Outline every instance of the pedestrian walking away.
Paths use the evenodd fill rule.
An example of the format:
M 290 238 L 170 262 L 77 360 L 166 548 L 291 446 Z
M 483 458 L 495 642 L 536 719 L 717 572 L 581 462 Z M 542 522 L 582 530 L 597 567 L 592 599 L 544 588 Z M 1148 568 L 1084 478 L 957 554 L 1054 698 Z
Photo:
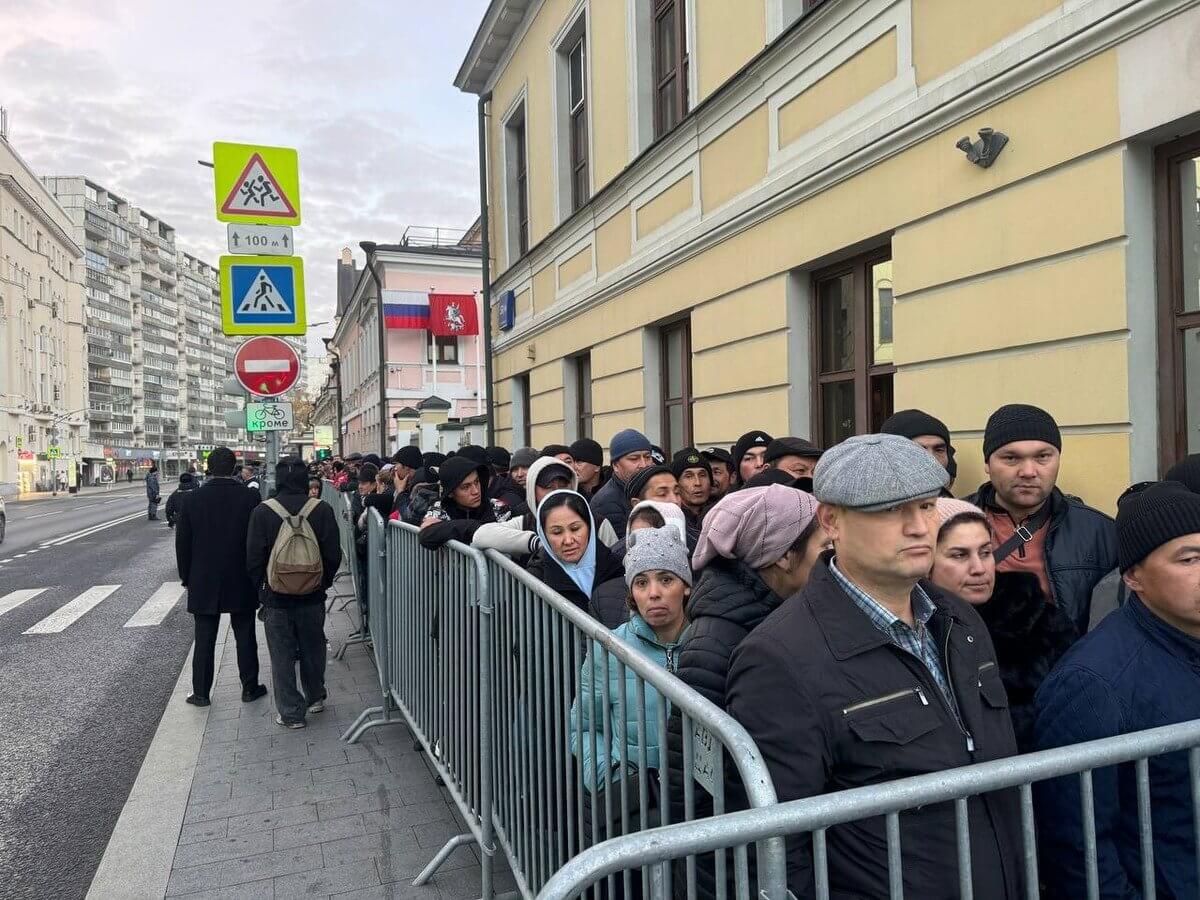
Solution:
M 148 502 L 148 520 L 157 520 L 158 505 L 161 501 L 159 479 L 157 469 L 153 464 L 149 470 L 145 479 L 145 489 Z
M 278 724 L 291 728 L 303 727 L 308 713 L 318 713 L 324 710 L 326 654 L 324 627 L 326 594 L 340 566 L 342 553 L 335 513 L 325 501 L 307 496 L 308 476 L 306 465 L 297 457 L 285 457 L 276 466 L 277 495 L 254 509 L 250 519 L 246 547 L 246 568 L 253 585 L 260 590 L 265 614 L 266 638 L 272 666 L 273 690 Z M 300 690 L 296 683 L 295 663 L 299 662 Z
M 236 458 L 231 449 L 218 446 L 208 457 L 208 481 L 183 503 L 175 536 L 176 557 L 180 580 L 187 589 L 187 610 L 195 617 L 196 643 L 193 654 L 193 691 L 186 701 L 197 706 L 209 706 L 214 674 L 214 654 L 220 614 L 228 614 L 235 637 L 243 702 L 251 702 L 267 694 L 260 682 L 254 619 L 259 595 L 246 570 L 246 545 L 250 516 L 261 499 L 234 477 Z

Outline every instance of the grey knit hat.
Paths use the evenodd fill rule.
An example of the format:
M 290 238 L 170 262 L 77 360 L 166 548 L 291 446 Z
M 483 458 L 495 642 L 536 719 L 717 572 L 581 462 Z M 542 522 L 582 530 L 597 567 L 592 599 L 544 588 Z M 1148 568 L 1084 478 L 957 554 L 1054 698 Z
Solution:
M 529 468 L 541 455 L 540 451 L 531 447 L 522 447 L 512 453 L 510 459 L 510 470 L 514 468 Z
M 662 528 L 647 528 L 634 531 L 626 537 L 627 550 L 624 560 L 626 584 L 631 587 L 635 576 L 648 571 L 668 571 L 677 575 L 690 587 L 693 583 L 693 577 L 689 562 L 687 549 L 676 529 L 670 526 Z
M 826 451 L 817 464 L 814 473 L 814 493 L 819 502 L 866 512 L 878 512 L 915 500 L 936 497 L 949 481 L 949 474 L 932 456 L 916 443 L 899 435 L 869 434 L 850 437 Z

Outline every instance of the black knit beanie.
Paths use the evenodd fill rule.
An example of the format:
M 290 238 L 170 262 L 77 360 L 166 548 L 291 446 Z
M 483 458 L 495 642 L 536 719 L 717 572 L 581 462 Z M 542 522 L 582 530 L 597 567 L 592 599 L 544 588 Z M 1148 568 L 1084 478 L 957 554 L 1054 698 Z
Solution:
M 392 457 L 393 462 L 407 467 L 411 469 L 416 469 L 422 467 L 423 463 L 422 453 L 418 447 L 412 445 L 408 445 L 399 449 Z
M 895 413 L 884 422 L 880 428 L 880 433 L 895 434 L 911 439 L 924 435 L 940 436 L 948 446 L 951 442 L 950 434 L 947 427 L 942 421 L 919 409 L 907 409 Z
M 543 456 L 554 457 L 563 454 L 571 455 L 571 447 L 561 444 L 550 444 L 542 448 L 541 455 Z
M 1035 406 L 1022 404 L 1011 404 L 1000 407 L 990 416 L 986 425 L 983 446 L 983 453 L 985 461 L 996 451 L 1009 443 L 1031 440 L 1043 441 L 1061 450 L 1061 436 L 1058 425 L 1049 413 Z
M 644 468 L 631 476 L 626 484 L 626 496 L 632 500 L 636 499 L 652 478 L 662 474 L 673 474 L 671 470 L 664 466 L 656 465 Z
M 597 466 L 603 466 L 603 449 L 597 441 L 589 438 L 581 438 L 570 445 L 569 451 L 574 461 L 587 463 Z
M 731 451 L 731 456 L 735 474 L 739 472 L 742 459 L 751 448 L 761 447 L 765 449 L 773 440 L 772 436 L 762 430 L 755 430 L 742 435 L 734 445 Z
M 1178 481 L 1152 482 L 1140 490 L 1128 491 L 1119 502 L 1116 520 L 1116 533 L 1118 542 L 1119 568 L 1122 573 L 1143 560 L 1157 548 L 1170 541 L 1188 534 L 1200 534 L 1200 495 L 1192 492 Z
M 1200 493 L 1200 454 L 1192 454 L 1185 457 L 1168 470 L 1164 477 L 1164 481 L 1168 481 L 1181 483 L 1193 492 Z
M 677 452 L 671 461 L 671 470 L 678 480 L 685 470 L 694 468 L 706 470 L 711 482 L 712 472 L 711 464 L 700 453 L 696 448 L 688 447 Z

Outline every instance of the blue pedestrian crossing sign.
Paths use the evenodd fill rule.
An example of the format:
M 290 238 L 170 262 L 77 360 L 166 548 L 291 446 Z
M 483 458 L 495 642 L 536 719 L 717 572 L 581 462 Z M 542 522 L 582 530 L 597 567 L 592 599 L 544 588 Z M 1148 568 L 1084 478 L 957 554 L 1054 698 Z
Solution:
M 262 256 L 221 256 L 220 263 L 221 298 L 223 331 L 227 335 L 303 335 L 306 331 L 303 265 L 300 257 Z

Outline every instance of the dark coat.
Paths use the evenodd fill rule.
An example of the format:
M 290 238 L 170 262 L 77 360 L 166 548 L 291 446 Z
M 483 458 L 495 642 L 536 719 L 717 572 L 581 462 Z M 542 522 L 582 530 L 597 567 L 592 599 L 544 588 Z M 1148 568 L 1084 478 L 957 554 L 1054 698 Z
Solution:
M 508 475 L 494 476 L 489 482 L 487 494 L 490 498 L 501 501 L 512 511 L 513 515 L 523 515 L 530 511 L 527 505 L 524 490 Z
M 762 753 L 781 802 L 1011 756 L 1016 745 L 992 645 L 980 616 L 967 604 L 927 582 L 920 584 L 937 608 L 928 626 L 940 647 L 968 738 L 927 669 L 914 657 L 894 645 L 849 598 L 829 570 L 827 553 L 815 566 L 807 586 L 770 615 L 735 649 L 727 681 L 728 711 L 744 725 Z M 968 804 L 975 896 L 979 900 L 1008 900 L 1022 896 L 1020 817 L 1017 792 L 1009 790 L 972 798 Z M 959 897 L 954 806 L 946 803 L 905 811 L 900 818 L 905 896 L 930 900 Z M 881 898 L 889 896 L 884 817 L 874 817 L 829 829 L 827 843 L 830 885 L 834 897 Z M 787 837 L 788 887 L 802 900 L 814 895 L 811 839 L 807 834 Z
M 1046 567 L 1054 602 L 1070 617 L 1080 635 L 1088 631 L 1094 592 L 1104 582 L 1101 590 L 1115 592 L 1119 586 L 1118 580 L 1105 578 L 1117 567 L 1117 550 L 1115 524 L 1110 517 L 1055 488 L 1048 501 L 1051 505 L 1051 517 L 1046 526 L 1045 548 Z M 976 493 L 964 499 L 984 509 L 995 507 L 995 492 L 990 483 L 984 483 Z M 1115 607 L 1115 597 L 1099 601 Z
M 247 571 L 253 584 L 262 588 L 261 598 L 264 606 L 285 608 L 326 601 L 326 592 L 334 580 L 342 561 L 342 553 L 337 522 L 334 512 L 328 503 L 321 500 L 309 515 L 308 521 L 317 539 L 323 564 L 322 585 L 318 591 L 305 595 L 278 595 L 267 586 L 267 570 L 270 554 L 283 523 L 277 512 L 264 504 L 255 508 L 250 518 L 246 548 Z M 307 501 L 307 478 L 297 478 L 294 482 L 281 484 L 275 499 L 292 515 L 296 515 Z
M 254 509 L 261 501 L 259 494 L 233 478 L 213 478 L 189 496 L 176 526 L 175 543 L 179 576 L 188 593 L 187 610 L 194 614 L 245 613 L 254 611 L 258 605 L 258 593 L 246 570 L 246 548 L 250 517 Z
M 191 481 L 180 483 L 176 490 L 172 492 L 167 501 L 165 511 L 167 522 L 172 525 L 177 519 L 180 513 L 182 505 L 188 494 L 198 489 L 198 485 Z
M 1026 572 L 997 573 L 995 590 L 990 601 L 974 607 L 982 617 L 992 639 L 1000 672 L 1006 691 L 1018 745 L 1021 752 L 1029 752 L 1033 746 L 1034 697 L 1039 687 L 1058 661 L 1079 637 L 1075 625 L 1061 609 L 1047 601 L 1034 574 Z
M 1200 719 L 1200 642 L 1155 617 L 1135 594 L 1074 645 L 1038 690 L 1035 735 L 1039 750 Z M 1153 853 L 1159 899 L 1180 900 L 1200 897 L 1193 840 L 1193 814 L 1187 752 L 1179 752 L 1150 758 L 1149 769 L 1154 838 Z M 1136 783 L 1133 765 L 1095 769 L 1093 783 L 1100 898 L 1113 900 L 1142 897 Z M 1041 859 L 1054 861 L 1040 869 L 1050 889 L 1049 897 L 1073 898 L 1087 896 L 1079 780 L 1075 775 L 1036 784 L 1034 788 Z
M 147 497 L 151 502 L 158 503 L 160 499 L 160 488 L 159 477 L 156 472 L 149 472 L 145 479 L 145 490 Z
M 469 545 L 474 532 L 481 524 L 506 521 L 511 517 L 511 512 L 507 505 L 489 496 L 490 480 L 490 467 L 483 465 L 468 468 L 466 472 L 478 471 L 480 480 L 481 501 L 478 507 L 470 509 L 461 506 L 453 499 L 454 489 L 468 476 L 464 475 L 448 486 L 443 485 L 440 497 L 425 513 L 425 518 L 436 518 L 441 521 L 426 527 L 422 523 L 417 523 L 421 529 L 419 540 L 422 547 L 435 551 L 452 539 Z M 442 480 L 446 479 L 447 467 L 454 465 L 456 460 L 449 460 L 441 470 Z
M 596 492 L 590 501 L 590 505 L 597 530 L 601 528 L 603 522 L 608 521 L 616 535 L 621 541 L 625 538 L 629 515 L 632 509 L 632 505 L 625 492 L 625 484 L 614 474 L 610 480 Z
M 527 566 L 527 572 L 557 592 L 581 610 L 587 613 L 610 629 L 614 629 L 629 619 L 629 611 L 626 604 L 627 594 L 623 566 L 603 544 L 596 542 L 596 567 L 591 596 L 586 595 L 570 578 L 554 558 L 542 547 L 532 556 Z
M 688 625 L 678 641 L 676 676 L 721 709 L 726 709 L 726 681 L 732 654 L 746 636 L 785 601 L 768 587 L 755 570 L 738 561 L 717 557 L 707 566 L 696 585 L 687 606 Z M 670 778 L 671 822 L 682 821 L 685 813 L 682 721 L 679 709 L 674 709 L 668 721 L 667 748 Z M 725 810 L 730 812 L 747 807 L 745 792 L 735 766 L 726 763 Z M 696 896 L 704 900 L 716 896 L 712 856 L 701 856 L 696 858 Z M 712 801 L 705 790 L 694 790 L 694 818 L 712 815 Z M 686 897 L 686 881 L 681 866 L 676 879 L 675 892 L 677 897 Z

